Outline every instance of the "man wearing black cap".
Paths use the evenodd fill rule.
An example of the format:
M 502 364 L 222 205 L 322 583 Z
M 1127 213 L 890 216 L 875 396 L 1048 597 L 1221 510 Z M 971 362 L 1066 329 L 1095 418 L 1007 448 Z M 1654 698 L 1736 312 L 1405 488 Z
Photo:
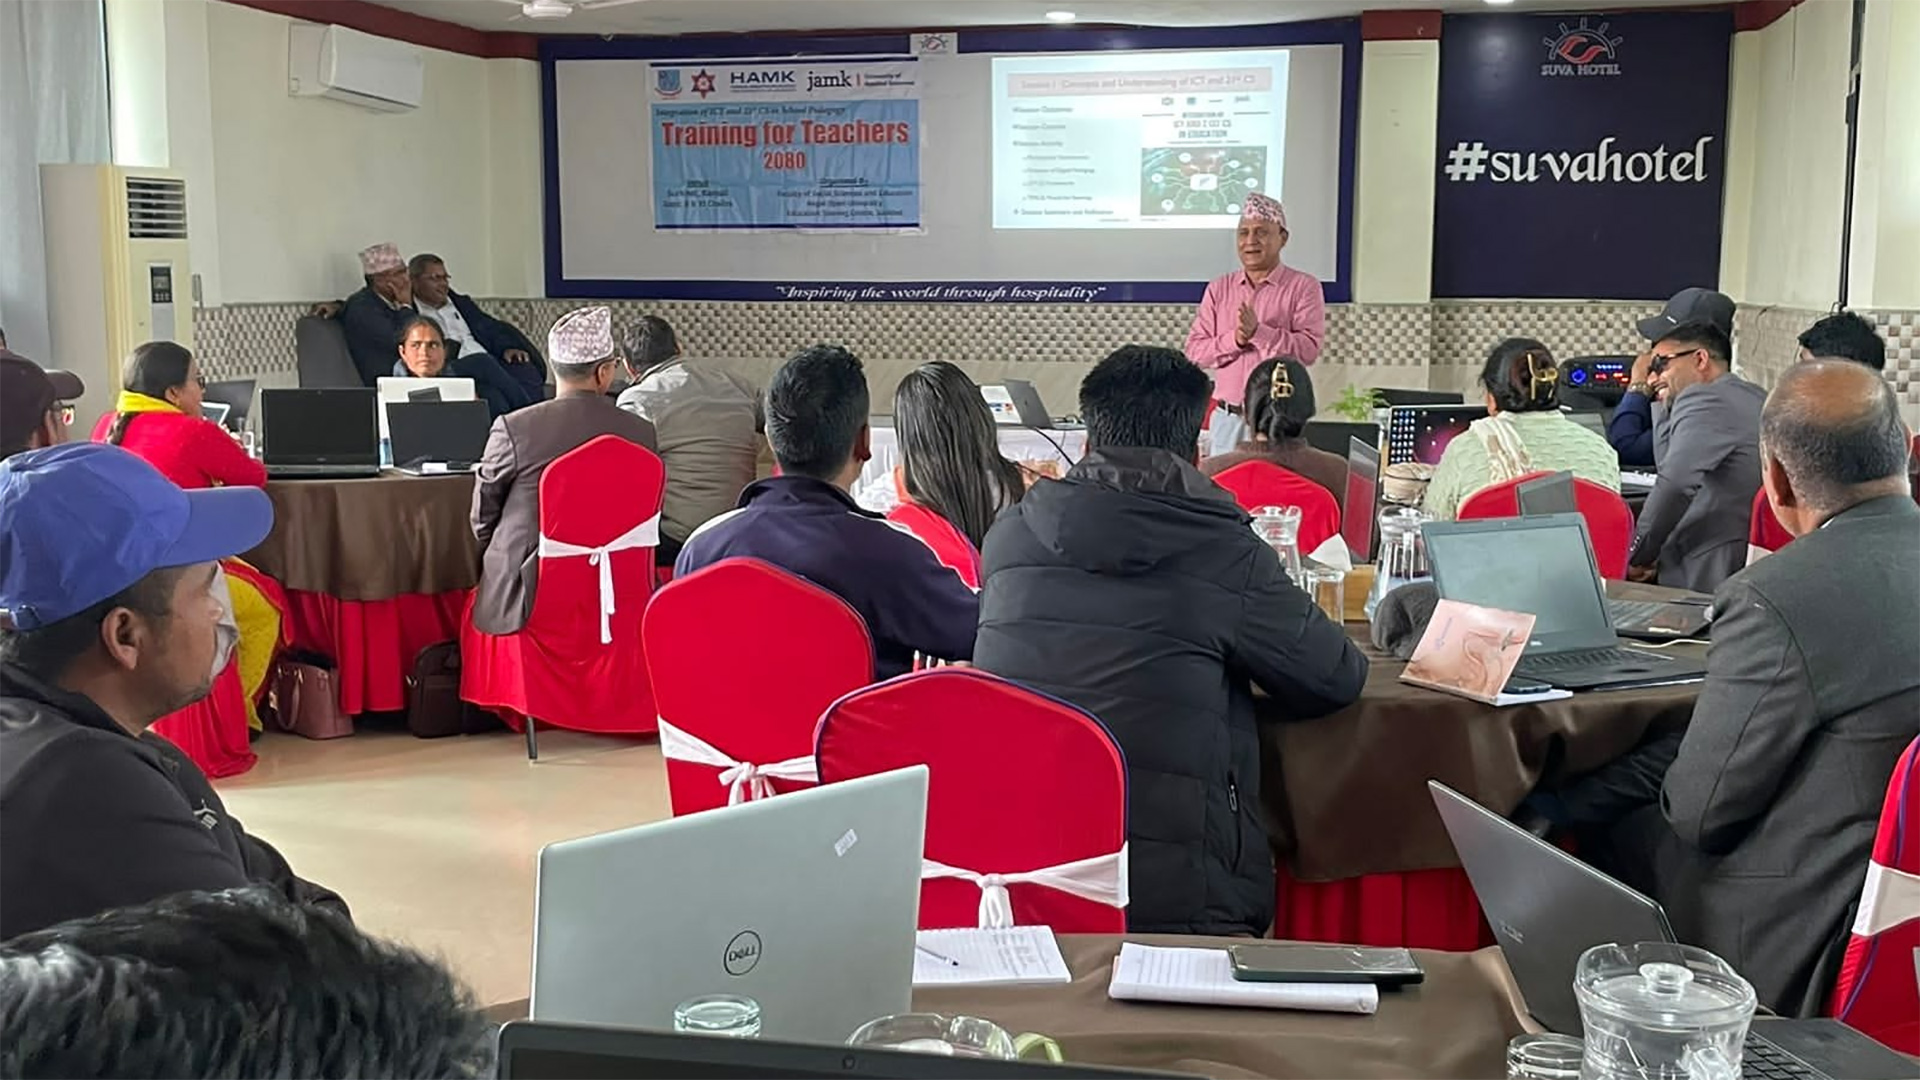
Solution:
M 17 454 L 0 465 L 0 939 L 180 892 L 267 884 L 291 898 L 346 909 L 337 896 L 294 876 L 283 857 L 231 819 L 202 772 L 177 747 L 146 730 L 155 720 L 204 697 L 231 656 L 237 636 L 216 593 L 217 560 L 258 545 L 272 526 L 272 506 L 262 491 L 244 486 L 183 491 L 143 460 L 118 447 L 84 442 Z
M 1637 329 L 1649 346 L 1636 359 L 1631 370 L 1630 385 L 1609 422 L 1606 438 L 1618 453 L 1622 467 L 1652 468 L 1656 463 L 1656 432 L 1664 426 L 1666 407 L 1651 366 L 1654 358 L 1651 346 L 1669 332 L 1686 324 L 1710 324 L 1731 341 L 1735 304 L 1726 294 L 1698 287 L 1683 290 L 1669 299 L 1661 313 L 1638 322 Z
M 71 402 L 83 396 L 84 386 L 78 377 L 69 372 L 43 369 L 36 363 L 8 350 L 0 340 L 0 461 L 26 450 L 53 446 L 67 441 Z

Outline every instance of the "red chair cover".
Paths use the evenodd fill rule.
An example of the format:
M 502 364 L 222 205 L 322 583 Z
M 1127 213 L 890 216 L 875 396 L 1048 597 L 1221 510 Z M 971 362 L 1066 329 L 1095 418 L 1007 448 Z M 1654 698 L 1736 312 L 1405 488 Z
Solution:
M 497 712 L 516 731 L 528 716 L 555 727 L 591 732 L 650 733 L 656 729 L 656 714 L 643 651 L 641 621 L 654 588 L 657 533 L 643 542 L 605 551 L 650 523 L 656 531 L 665 480 L 665 465 L 650 450 L 617 436 L 605 434 L 557 458 L 544 470 L 538 486 L 542 543 L 534 603 L 526 625 L 513 635 L 482 634 L 466 618 L 461 626 L 461 697 Z M 610 582 L 613 609 L 603 616 L 603 582 Z M 594 553 L 564 553 L 551 547 L 555 541 Z
M 1123 755 L 1103 724 L 1082 710 L 974 669 L 946 668 L 901 676 L 857 691 L 832 704 L 820 721 L 817 743 L 821 781 L 832 782 L 924 763 L 930 768 L 925 858 L 978 873 L 1015 874 L 1115 853 L 1126 843 L 1127 784 Z M 1017 924 L 1050 926 L 1065 933 L 1123 933 L 1127 923 L 1122 909 L 1037 884 L 1008 885 Z M 923 880 L 919 920 L 923 928 L 976 926 L 980 920 L 983 890 L 968 880 L 940 878 Z
M 1291 940 L 1470 951 L 1494 942 L 1465 871 L 1458 868 L 1375 874 L 1324 883 L 1306 883 L 1293 880 L 1283 863 L 1278 869 L 1278 899 L 1275 937 Z
M 1869 874 L 1832 1000 L 1833 1016 L 1900 1052 L 1920 1055 L 1920 988 L 1916 984 L 1916 950 L 1920 950 L 1920 816 L 1920 739 L 1916 739 L 1903 754 L 1891 778 L 1879 822 Z
M 210 778 L 223 778 L 247 772 L 256 762 L 257 757 L 250 747 L 250 733 L 242 681 L 237 665 L 230 663 L 215 680 L 207 697 L 154 722 L 150 729 L 175 744 Z
M 1751 514 L 1750 523 L 1749 546 L 1767 553 L 1776 552 L 1795 539 L 1778 520 L 1763 489 L 1756 493 Z
M 1328 539 L 1340 533 L 1340 511 L 1338 502 L 1328 490 L 1315 482 L 1271 462 L 1247 461 L 1227 468 L 1213 477 L 1214 481 L 1231 493 L 1242 508 L 1251 512 L 1259 507 L 1271 505 L 1299 507 L 1302 513 L 1297 547 L 1302 555 L 1309 555 Z
M 761 765 L 813 757 L 815 726 L 823 710 L 843 694 L 872 681 L 874 662 L 871 640 L 862 618 L 838 596 L 760 560 L 733 558 L 716 563 L 664 586 L 646 610 L 642 631 L 660 722 L 671 805 L 676 816 L 728 804 L 731 786 L 727 769 L 689 759 L 672 738 L 674 730 L 686 733 L 737 762 Z M 767 789 L 775 792 L 810 786 L 812 782 L 764 777 Z M 742 774 L 744 798 L 755 791 Z
M 910 531 L 930 548 L 942 564 L 954 570 L 971 589 L 979 590 L 982 569 L 980 554 L 967 537 L 956 526 L 931 509 L 911 501 L 903 501 L 887 514 L 888 519 Z
M 1602 578 L 1624 580 L 1634 531 L 1633 513 L 1619 493 L 1591 481 L 1576 477 L 1574 483 L 1577 510 L 1586 521 Z M 1545 471 L 1536 471 L 1509 481 L 1489 486 L 1472 494 L 1460 505 L 1458 520 L 1469 520 L 1519 516 L 1517 489 L 1520 484 L 1550 474 Z
M 322 593 L 286 590 L 288 646 L 333 658 L 341 709 L 346 715 L 406 709 L 407 699 L 405 681 L 419 652 L 430 645 L 460 637 L 472 590 L 460 589 L 438 594 L 404 594 L 382 601 L 347 601 Z

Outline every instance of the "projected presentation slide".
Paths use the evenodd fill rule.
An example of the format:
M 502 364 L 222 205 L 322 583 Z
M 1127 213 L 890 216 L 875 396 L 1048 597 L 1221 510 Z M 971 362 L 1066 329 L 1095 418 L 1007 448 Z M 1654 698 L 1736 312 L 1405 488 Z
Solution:
M 1289 56 L 1285 49 L 996 57 L 992 62 L 993 111 L 992 196 L 995 229 L 1221 228 L 1235 224 L 1246 196 L 1255 191 L 1283 199 Z

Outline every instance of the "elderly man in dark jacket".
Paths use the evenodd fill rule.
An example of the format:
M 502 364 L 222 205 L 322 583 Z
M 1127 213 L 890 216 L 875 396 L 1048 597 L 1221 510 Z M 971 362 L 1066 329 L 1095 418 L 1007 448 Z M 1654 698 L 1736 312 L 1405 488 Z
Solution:
M 1264 935 L 1274 916 L 1274 871 L 1257 804 L 1261 784 L 1253 686 L 1277 700 L 1263 715 L 1308 718 L 1328 714 L 1356 700 L 1366 680 L 1368 662 L 1343 631 L 1288 579 L 1274 551 L 1258 538 L 1232 497 L 1195 469 L 1194 455 L 1211 388 L 1207 375 L 1174 350 L 1128 345 L 1105 359 L 1086 377 L 1079 396 L 1091 452 L 1060 481 L 1043 480 L 997 521 L 984 543 L 980 623 L 973 654 L 975 665 L 1086 708 L 1108 725 L 1124 753 L 1129 769 L 1130 929 L 1137 932 Z
M 470 297 L 451 290 L 451 277 L 443 260 L 437 254 L 421 253 L 409 260 L 408 267 L 415 309 L 439 322 L 451 348 L 458 348 L 447 357 L 451 365 L 455 360 L 474 362 L 483 354 L 496 360 L 535 402 L 545 397 L 546 369 L 539 352 L 525 334 L 509 323 L 486 314 Z

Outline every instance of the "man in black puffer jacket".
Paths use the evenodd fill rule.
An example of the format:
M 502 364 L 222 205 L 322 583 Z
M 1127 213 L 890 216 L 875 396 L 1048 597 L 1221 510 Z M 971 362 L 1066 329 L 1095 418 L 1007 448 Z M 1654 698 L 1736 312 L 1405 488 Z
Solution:
M 976 666 L 1079 705 L 1105 722 L 1125 754 L 1129 776 L 1130 929 L 1136 932 L 1263 935 L 1273 920 L 1275 884 L 1267 837 L 1258 817 L 1259 749 L 1251 685 L 1257 684 L 1277 701 L 1265 714 L 1307 719 L 1332 712 L 1358 699 L 1367 676 L 1367 659 L 1286 575 L 1275 553 L 1250 530 L 1248 514 L 1193 465 L 1211 387 L 1206 374 L 1172 349 L 1128 345 L 1101 361 L 1083 382 L 1079 399 L 1091 450 L 1061 481 L 1041 480 L 996 522 L 984 544 L 980 623 L 973 656 Z

